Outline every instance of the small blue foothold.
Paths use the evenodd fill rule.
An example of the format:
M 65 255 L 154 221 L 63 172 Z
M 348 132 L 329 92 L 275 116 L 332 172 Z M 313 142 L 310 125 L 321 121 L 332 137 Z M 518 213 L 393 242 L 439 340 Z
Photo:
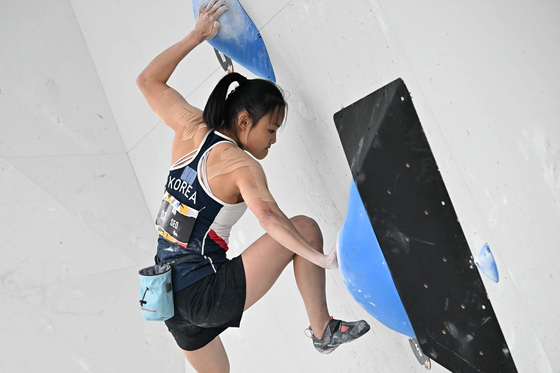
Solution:
M 493 255 L 490 249 L 487 244 L 485 244 L 475 259 L 475 263 L 481 272 L 487 276 L 491 280 L 497 283 L 499 280 L 498 269 Z

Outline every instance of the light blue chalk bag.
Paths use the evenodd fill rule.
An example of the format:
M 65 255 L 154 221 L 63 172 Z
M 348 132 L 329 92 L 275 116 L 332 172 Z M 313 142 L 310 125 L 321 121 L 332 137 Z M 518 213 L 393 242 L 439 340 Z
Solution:
M 171 263 L 161 263 L 139 270 L 140 286 L 140 306 L 141 312 L 145 319 L 151 321 L 164 321 L 169 319 L 174 316 L 173 288 L 172 283 L 172 268 L 179 264 L 201 255 L 188 255 Z

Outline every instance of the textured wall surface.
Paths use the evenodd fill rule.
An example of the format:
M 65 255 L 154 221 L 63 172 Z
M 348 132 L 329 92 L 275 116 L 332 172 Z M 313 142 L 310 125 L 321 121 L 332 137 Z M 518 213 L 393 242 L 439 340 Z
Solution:
M 317 220 L 324 233 L 326 249 L 330 250 L 345 216 L 351 175 L 332 119 L 334 113 L 400 76 L 406 82 L 473 254 L 487 242 L 496 258 L 501 280 L 496 284 L 482 277 L 519 372 L 560 372 L 558 297 L 560 255 L 557 234 L 560 221 L 560 72 L 556 65 L 560 59 L 560 3 L 541 0 L 532 3 L 496 1 L 364 1 L 244 0 L 242 4 L 261 32 L 274 67 L 278 84 L 288 92 L 290 108 L 287 124 L 263 164 L 274 196 L 287 215 L 307 214 Z M 153 223 L 170 159 L 171 131 L 152 113 L 133 81 L 150 59 L 181 38 L 195 25 L 190 1 L 104 0 L 1 1 L 0 17 L 0 233 L 3 238 L 0 284 L 4 313 L 0 323 L 0 372 L 109 372 L 142 371 L 192 372 L 163 324 L 144 321 L 138 310 L 138 269 L 152 263 L 156 236 Z M 336 270 L 328 272 L 328 295 L 332 315 L 348 319 L 367 318 L 373 329 L 364 338 L 325 357 L 317 353 L 302 332 L 308 323 L 290 268 L 262 301 L 245 314 L 241 329 L 230 329 L 222 335 L 234 372 L 421 372 L 405 337 L 378 323 L 353 301 Z M 181 63 L 169 83 L 200 108 L 223 73 L 210 45 L 202 44 Z M 231 255 L 237 255 L 263 232 L 249 211 L 232 232 Z M 237 65 L 236 71 L 253 76 Z M 435 363 L 434 372 L 446 371 Z

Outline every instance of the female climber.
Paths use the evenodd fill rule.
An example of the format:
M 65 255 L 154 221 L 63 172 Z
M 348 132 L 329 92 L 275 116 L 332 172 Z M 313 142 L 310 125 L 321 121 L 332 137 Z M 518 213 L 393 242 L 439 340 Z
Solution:
M 288 263 L 293 262 L 296 282 L 307 312 L 314 347 L 321 353 L 330 353 L 341 344 L 354 340 L 367 332 L 370 326 L 364 321 L 349 322 L 333 319 L 328 312 L 325 290 L 325 268 L 337 268 L 336 248 L 328 255 L 324 255 L 322 234 L 316 222 L 304 215 L 288 219 L 279 208 L 268 189 L 265 174 L 258 160 L 265 158 L 271 146 L 275 144 L 277 131 L 284 121 L 286 105 L 283 94 L 275 84 L 263 79 L 249 80 L 236 73 L 227 74 L 212 91 L 203 112 L 193 107 L 176 91 L 166 84 L 179 62 L 199 44 L 214 37 L 220 26 L 218 18 L 228 9 L 224 1 L 211 0 L 198 8 L 199 15 L 194 28 L 188 35 L 156 57 L 137 78 L 137 84 L 155 114 L 175 132 L 172 148 L 172 165 L 166 183 L 162 207 L 156 221 L 159 234 L 156 261 L 169 263 L 193 253 L 197 256 L 174 267 L 172 272 L 175 309 L 175 316 L 165 322 L 185 357 L 197 372 L 229 372 L 229 360 L 219 336 L 227 327 L 239 327 L 243 312 L 254 304 L 270 289 Z M 235 258 L 229 260 L 226 256 L 231 228 L 240 218 L 248 206 L 266 233 Z M 162 218 L 171 209 L 173 214 L 171 220 Z M 233 92 L 229 88 L 234 82 L 238 84 Z

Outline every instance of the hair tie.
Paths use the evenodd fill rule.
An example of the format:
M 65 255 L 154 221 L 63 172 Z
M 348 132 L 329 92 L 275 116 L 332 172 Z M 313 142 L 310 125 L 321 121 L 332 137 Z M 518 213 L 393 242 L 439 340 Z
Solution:
M 241 75 L 239 75 L 239 79 L 238 82 L 239 86 L 241 86 L 245 84 L 246 82 L 247 84 L 248 79 L 245 77 Z
M 239 74 L 236 75 L 238 75 L 234 81 L 238 83 L 238 86 L 231 91 L 226 97 L 226 100 L 231 97 L 234 93 L 236 93 L 238 89 L 247 83 L 248 79 L 245 77 Z

